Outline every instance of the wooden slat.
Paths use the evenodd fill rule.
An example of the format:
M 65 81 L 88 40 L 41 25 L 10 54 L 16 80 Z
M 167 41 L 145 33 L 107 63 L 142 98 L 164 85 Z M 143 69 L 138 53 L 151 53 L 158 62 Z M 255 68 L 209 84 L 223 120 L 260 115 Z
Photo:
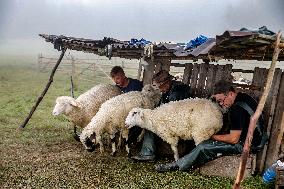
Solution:
M 284 73 L 282 73 L 280 86 L 278 94 L 274 117 L 272 125 L 271 133 L 270 137 L 269 144 L 267 151 L 267 155 L 265 163 L 265 167 L 272 164 L 278 157 L 278 155 L 282 139 L 283 139 L 284 117 L 283 113 L 284 111 Z
M 155 74 L 162 70 L 162 67 L 161 62 L 157 61 L 155 61 L 154 66 L 155 64 L 154 72 Z
M 213 89 L 213 87 L 215 83 L 215 79 L 217 70 L 217 66 L 215 65 L 210 64 L 208 68 L 207 78 L 205 90 L 207 94 L 211 94 Z
M 187 65 L 185 64 L 175 63 L 171 63 L 171 66 L 178 67 L 185 67 Z
M 171 59 L 166 59 L 161 62 L 162 70 L 170 71 L 171 61 Z
M 183 77 L 183 82 L 182 80 L 183 83 L 188 85 L 190 83 L 190 79 L 192 72 L 193 65 L 190 63 L 186 63 L 188 64 L 185 64 L 184 74 Z
M 256 67 L 254 71 L 255 71 L 253 76 L 252 85 L 257 86 L 262 86 L 261 90 L 259 91 L 254 91 L 253 93 L 253 97 L 257 99 L 255 100 L 259 100 L 259 98 L 263 91 L 266 79 L 267 79 L 268 70 L 264 68 L 260 68 Z
M 222 77 L 223 71 L 225 67 L 222 65 L 218 65 L 217 68 L 216 72 L 215 81 L 214 83 L 216 83 L 222 79 Z
M 238 69 L 232 69 L 232 72 L 236 72 L 247 73 L 254 73 L 254 70 L 250 70 Z
M 190 85 L 191 89 L 191 93 L 194 97 L 196 94 L 196 90 L 198 79 L 199 73 L 199 69 L 200 65 L 198 64 L 193 64 L 193 69 L 191 77 Z
M 209 65 L 205 63 L 202 64 L 200 64 L 199 75 L 196 93 L 198 97 L 203 97 L 207 96 L 205 94 L 205 89 L 204 91 L 206 79 L 208 68 Z
M 222 79 L 228 81 L 232 81 L 232 74 L 231 76 L 232 70 L 232 65 L 230 64 L 226 64 L 224 67 L 222 77 Z
M 146 86 L 144 85 L 148 84 L 152 83 L 152 79 L 154 72 L 154 62 L 153 60 L 149 60 L 147 61 L 148 65 L 144 65 L 143 80 L 143 85 Z
M 283 188 L 284 184 L 284 168 L 278 167 L 276 169 L 276 176 L 275 189 Z

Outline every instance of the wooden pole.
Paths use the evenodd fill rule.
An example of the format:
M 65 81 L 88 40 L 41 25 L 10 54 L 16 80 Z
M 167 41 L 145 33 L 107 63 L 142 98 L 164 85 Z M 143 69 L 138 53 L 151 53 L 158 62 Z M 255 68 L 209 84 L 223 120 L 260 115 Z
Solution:
M 29 114 L 23 123 L 20 125 L 18 129 L 23 129 L 25 127 L 29 120 L 32 116 L 37 107 L 40 103 L 47 92 L 50 86 L 53 81 L 53 77 L 62 59 L 63 58 L 65 53 L 65 49 L 62 49 L 61 54 L 59 58 L 50 75 L 49 80 L 45 87 L 45 88 L 41 94 L 38 98 L 35 105 L 32 108 Z
M 77 129 L 76 124 L 73 123 L 73 132 L 74 132 L 73 136 L 75 139 L 75 140 L 80 142 L 80 139 L 78 134 L 77 133 Z M 72 75 L 70 78 L 71 86 L 71 90 L 70 88 L 71 92 L 70 90 L 71 94 L 71 97 L 74 98 L 75 98 L 74 93 L 74 85 Z
M 240 187 L 241 182 L 243 178 L 247 160 L 249 154 L 251 142 L 253 137 L 254 129 L 255 131 L 256 124 L 261 114 L 263 109 L 269 92 L 272 84 L 277 59 L 280 52 L 279 45 L 281 37 L 281 32 L 279 31 L 276 37 L 275 47 L 273 55 L 272 60 L 268 74 L 267 79 L 264 90 L 256 110 L 252 117 L 251 116 L 249 126 L 243 150 L 241 157 L 241 160 L 237 176 L 234 184 L 233 189 L 239 189 Z
M 74 98 L 74 88 L 73 77 L 72 74 L 70 78 L 71 85 L 70 94 L 71 92 L 71 97 Z
M 139 65 L 138 70 L 137 78 L 139 81 L 141 77 L 142 67 L 141 58 L 139 61 Z

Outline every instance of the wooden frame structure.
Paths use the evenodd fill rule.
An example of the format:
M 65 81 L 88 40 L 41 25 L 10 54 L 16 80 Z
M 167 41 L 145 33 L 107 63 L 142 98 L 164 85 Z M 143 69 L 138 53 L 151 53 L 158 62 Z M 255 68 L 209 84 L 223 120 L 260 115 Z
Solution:
M 231 64 L 221 65 L 210 64 L 210 62 L 222 59 L 251 60 L 271 60 L 275 41 L 275 37 L 250 32 L 226 31 L 224 34 L 208 41 L 193 50 L 187 51 L 175 44 L 171 44 L 129 45 L 127 41 L 122 41 L 110 38 L 105 38 L 102 40 L 94 40 L 53 35 L 39 34 L 48 42 L 53 43 L 55 48 L 59 50 L 65 51 L 65 49 L 77 50 L 109 57 L 113 56 L 131 59 L 140 59 L 144 66 L 143 79 L 144 84 L 151 82 L 153 74 L 161 70 L 170 70 L 170 66 L 180 67 L 184 67 L 183 82 L 191 86 L 192 94 L 198 97 L 205 97 L 209 96 L 215 83 L 221 79 L 230 81 L 232 72 L 253 73 L 252 85 L 238 85 L 239 90 L 244 90 L 250 94 L 258 100 L 263 92 L 268 73 L 267 69 L 257 67 L 253 70 L 249 70 L 233 69 Z M 263 112 L 267 131 L 270 136 L 269 141 L 264 150 L 257 154 L 256 165 L 256 169 L 260 171 L 272 164 L 277 158 L 283 145 L 283 119 L 282 115 L 284 110 L 284 72 L 280 69 L 276 69 L 273 79 L 273 85 L 268 94 L 267 102 L 265 104 Z M 205 62 L 201 64 L 189 63 L 186 64 L 172 63 L 172 60 L 190 60 L 194 61 L 202 59 Z M 279 52 L 278 60 L 284 61 L 284 50 Z M 280 39 L 279 48 L 284 48 L 284 39 Z M 23 128 L 28 120 L 27 118 L 20 128 Z M 31 117 L 32 113 L 30 113 L 29 118 Z

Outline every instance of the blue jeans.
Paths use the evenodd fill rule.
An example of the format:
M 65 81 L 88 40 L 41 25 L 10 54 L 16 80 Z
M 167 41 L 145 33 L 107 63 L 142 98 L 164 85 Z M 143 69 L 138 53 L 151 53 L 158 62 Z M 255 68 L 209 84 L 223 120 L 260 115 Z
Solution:
M 191 168 L 202 165 L 206 163 L 215 159 L 220 156 L 238 154 L 242 153 L 243 147 L 240 143 L 234 144 L 230 144 L 218 141 L 210 140 L 206 140 L 196 146 L 190 153 L 179 159 L 176 162 L 179 167 L 180 170 L 185 171 Z
M 153 132 L 146 130 L 145 129 L 145 133 L 142 146 L 140 153 L 140 155 L 145 156 L 155 156 L 156 149 L 155 138 L 155 134 Z

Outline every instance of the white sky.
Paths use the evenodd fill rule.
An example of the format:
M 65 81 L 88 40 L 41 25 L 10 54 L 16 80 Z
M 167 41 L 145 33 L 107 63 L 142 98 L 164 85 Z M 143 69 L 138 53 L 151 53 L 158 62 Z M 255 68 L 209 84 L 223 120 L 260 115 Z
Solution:
M 37 34 L 42 33 L 96 39 L 101 39 L 105 36 L 125 40 L 130 40 L 130 38 L 145 38 L 151 41 L 164 41 L 187 42 L 201 34 L 210 37 L 214 37 L 221 34 L 226 30 L 238 30 L 243 27 L 251 29 L 255 29 L 265 25 L 271 30 L 276 32 L 280 29 L 284 32 L 284 0 L 174 0 L 0 0 L 0 54 L 12 53 L 17 54 L 26 53 L 53 52 L 52 45 L 45 42 Z

